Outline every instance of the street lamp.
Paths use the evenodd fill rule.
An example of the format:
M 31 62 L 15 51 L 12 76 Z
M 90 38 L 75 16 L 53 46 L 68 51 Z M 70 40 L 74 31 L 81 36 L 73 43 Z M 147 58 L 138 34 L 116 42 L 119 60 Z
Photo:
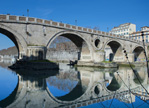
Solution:
M 29 9 L 27 9 L 27 15 L 29 18 Z

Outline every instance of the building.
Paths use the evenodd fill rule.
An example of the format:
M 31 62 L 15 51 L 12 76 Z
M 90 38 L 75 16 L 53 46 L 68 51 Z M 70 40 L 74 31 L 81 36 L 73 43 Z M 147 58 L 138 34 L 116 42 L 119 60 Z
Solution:
M 143 27 L 141 27 L 141 31 L 134 32 L 130 34 L 130 38 L 131 37 L 137 40 L 142 41 L 142 32 L 144 34 L 143 39 L 144 37 L 144 42 L 148 43 L 149 41 L 149 27 L 145 26 Z
M 125 23 L 118 26 L 119 27 L 114 27 L 110 32 L 110 33 L 119 35 L 123 36 L 127 36 L 128 37 L 131 33 L 136 32 L 136 25 L 131 23 Z

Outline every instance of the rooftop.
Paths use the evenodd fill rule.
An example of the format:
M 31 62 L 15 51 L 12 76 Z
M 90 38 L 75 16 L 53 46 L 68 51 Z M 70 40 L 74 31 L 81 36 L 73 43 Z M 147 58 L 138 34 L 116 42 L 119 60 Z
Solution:
M 144 27 L 140 27 L 143 28 L 149 28 L 148 26 L 142 26 Z
M 115 29 L 121 27 L 128 26 L 133 23 L 123 23 L 125 24 L 121 24 L 117 27 L 112 28 Z

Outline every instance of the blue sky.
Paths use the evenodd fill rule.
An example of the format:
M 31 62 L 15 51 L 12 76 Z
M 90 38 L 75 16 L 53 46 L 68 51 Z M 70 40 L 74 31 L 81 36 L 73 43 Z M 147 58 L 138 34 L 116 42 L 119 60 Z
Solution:
M 8 13 L 12 15 L 16 15 L 23 16 L 21 15 L 27 16 L 27 9 L 29 9 L 29 15 L 30 17 L 34 17 L 56 21 L 70 24 L 75 25 L 75 20 L 77 20 L 77 24 L 78 26 L 89 27 L 93 28 L 94 27 L 98 27 L 102 31 L 107 31 L 108 26 L 109 30 L 113 28 L 113 27 L 123 23 L 128 23 L 128 22 L 136 24 L 137 28 L 137 30 L 140 30 L 140 27 L 145 26 L 149 26 L 149 0 L 1 0 L 0 13 L 1 14 L 6 14 Z M 4 36 L 0 35 L 1 36 L 0 41 L 0 49 L 4 48 L 7 46 L 12 46 L 12 43 L 8 42 L 5 46 L 3 45 L 2 44 L 1 38 L 4 38 Z M 5 40 L 8 41 L 7 37 Z

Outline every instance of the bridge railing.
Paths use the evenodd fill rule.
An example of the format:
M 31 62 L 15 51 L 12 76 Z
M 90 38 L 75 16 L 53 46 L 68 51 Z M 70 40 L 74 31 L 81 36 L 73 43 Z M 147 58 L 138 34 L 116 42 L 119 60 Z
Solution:
M 76 108 L 86 106 L 97 103 L 105 101 L 112 99 L 113 99 L 113 97 L 114 93 L 112 94 L 111 94 L 100 97 L 87 100 L 80 101 L 74 104 L 75 103 L 71 103 L 67 105 L 63 105 L 65 106 L 62 105 L 61 107 L 65 107 L 64 106 L 68 108 Z M 116 93 L 115 98 L 117 99 L 122 96 L 129 94 L 130 94 L 128 89 L 127 91 L 119 92 Z M 132 89 L 134 90 L 130 90 L 133 92 L 135 92 L 135 89 Z
M 56 27 L 64 28 L 78 31 L 90 33 L 100 35 L 111 37 L 124 39 L 125 40 L 133 41 L 139 43 L 140 43 L 139 41 L 132 38 L 130 38 L 123 36 L 118 35 L 106 32 L 101 31 L 88 28 L 86 28 L 78 26 L 66 24 L 59 22 L 55 22 L 51 20 L 47 20 L 36 18 L 22 16 L 6 15 L 0 15 L 0 21 L 14 22 L 23 23 L 30 23 L 39 24 L 47 26 L 51 26 Z

